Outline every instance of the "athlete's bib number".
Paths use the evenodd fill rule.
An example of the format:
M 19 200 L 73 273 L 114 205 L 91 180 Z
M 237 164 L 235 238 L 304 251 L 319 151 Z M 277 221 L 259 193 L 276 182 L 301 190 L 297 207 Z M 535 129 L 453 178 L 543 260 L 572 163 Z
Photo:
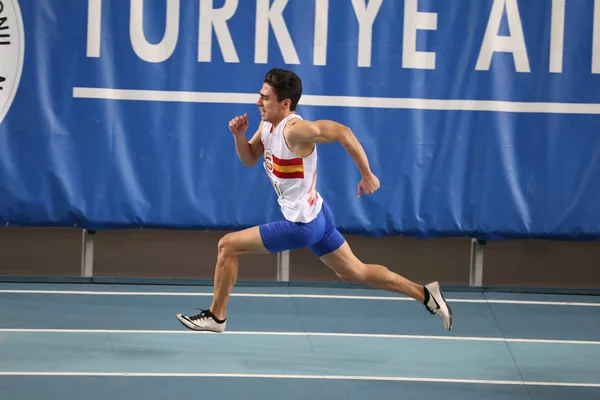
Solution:
M 282 192 L 279 186 L 279 183 L 276 181 L 272 179 L 270 172 L 265 164 L 263 164 L 264 167 L 267 173 L 267 175 L 278 197 L 280 197 L 282 196 Z
M 275 191 L 278 197 L 281 197 L 282 195 L 281 189 L 279 187 L 279 183 L 270 178 L 271 181 Z

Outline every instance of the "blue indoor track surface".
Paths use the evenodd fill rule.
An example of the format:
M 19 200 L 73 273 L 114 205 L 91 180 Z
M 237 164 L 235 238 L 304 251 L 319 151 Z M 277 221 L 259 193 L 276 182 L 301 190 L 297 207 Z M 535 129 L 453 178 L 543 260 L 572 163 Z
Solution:
M 192 313 L 211 304 L 212 286 L 202 286 L 0 283 L 0 400 L 35 399 L 88 400 L 121 399 L 269 399 L 278 400 L 315 399 L 441 399 L 447 400 L 514 399 L 600 399 L 600 296 L 459 292 L 445 292 L 454 314 L 454 329 L 447 333 L 440 318 L 429 314 L 424 306 L 406 297 L 376 290 L 293 287 L 236 287 L 229 302 L 227 331 L 222 334 L 192 332 L 175 319 L 177 312 Z

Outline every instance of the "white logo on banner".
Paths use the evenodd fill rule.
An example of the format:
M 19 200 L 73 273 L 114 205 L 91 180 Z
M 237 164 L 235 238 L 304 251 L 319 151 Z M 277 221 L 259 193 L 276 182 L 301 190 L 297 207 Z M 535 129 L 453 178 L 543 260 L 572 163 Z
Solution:
M 20 8 L 17 0 L 0 0 L 0 125 L 8 112 L 16 94 L 20 81 L 22 71 L 24 56 L 24 38 L 22 17 Z

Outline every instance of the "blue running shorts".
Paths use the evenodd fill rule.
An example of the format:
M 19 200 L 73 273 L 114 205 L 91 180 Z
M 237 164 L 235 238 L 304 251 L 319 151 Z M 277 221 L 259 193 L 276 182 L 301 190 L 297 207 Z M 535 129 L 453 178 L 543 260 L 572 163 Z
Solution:
M 262 240 L 264 245 L 268 251 L 273 253 L 288 250 L 298 249 L 308 247 L 318 258 L 336 250 L 345 242 L 344 238 L 334 225 L 334 218 L 328 206 L 323 202 L 322 209 L 314 220 L 308 223 L 302 223 L 292 222 L 284 219 L 260 225 L 259 228 Z

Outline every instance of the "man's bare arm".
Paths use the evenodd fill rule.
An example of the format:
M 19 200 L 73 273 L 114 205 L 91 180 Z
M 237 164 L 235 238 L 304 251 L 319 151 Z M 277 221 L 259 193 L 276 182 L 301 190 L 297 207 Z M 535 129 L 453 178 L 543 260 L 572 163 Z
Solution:
M 260 128 L 249 141 L 246 139 L 245 135 L 235 135 L 234 137 L 236 148 L 237 154 L 243 165 L 247 167 L 254 166 L 260 159 L 263 153 L 263 148 L 260 135 Z
M 350 128 L 337 122 L 329 120 L 320 120 L 312 121 L 296 119 L 287 123 L 285 130 L 286 137 L 290 142 L 325 143 L 339 142 L 352 158 L 355 162 L 362 176 L 368 176 L 371 172 L 369 162 L 365 152 L 362 146 Z
M 263 154 L 263 146 L 261 140 L 262 121 L 252 138 L 248 141 L 245 135 L 248 123 L 246 114 L 243 116 L 234 118 L 229 122 L 229 127 L 233 134 L 238 157 L 245 167 L 249 167 L 255 165 Z

